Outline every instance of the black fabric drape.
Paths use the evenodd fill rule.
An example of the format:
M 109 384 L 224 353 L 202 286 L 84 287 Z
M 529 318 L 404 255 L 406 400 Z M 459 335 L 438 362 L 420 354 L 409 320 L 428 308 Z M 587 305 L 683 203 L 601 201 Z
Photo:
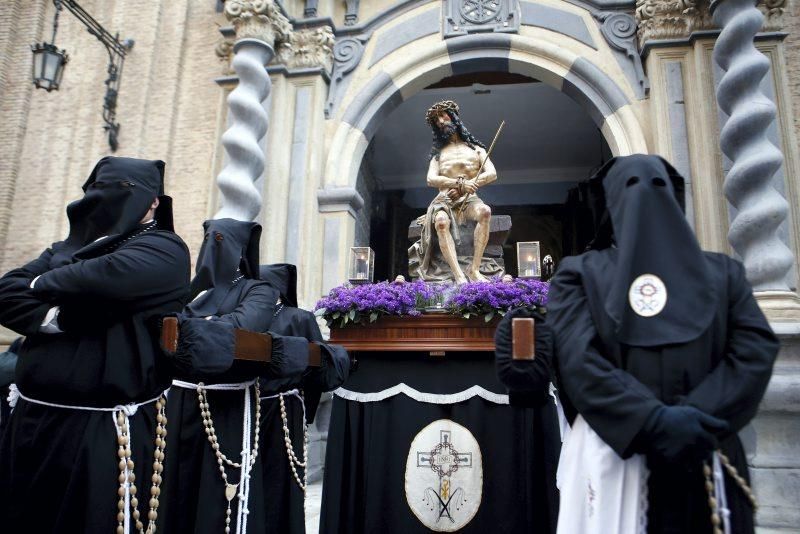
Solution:
M 477 397 L 451 404 L 436 404 L 416 401 L 403 393 L 380 401 L 364 402 L 334 397 L 327 449 L 320 532 L 324 534 L 387 532 L 408 533 L 429 531 L 416 517 L 407 504 L 404 486 L 405 466 L 412 440 L 423 427 L 439 419 L 450 419 L 467 428 L 478 442 L 483 460 L 483 497 L 478 513 L 460 532 L 531 533 L 555 532 L 558 507 L 555 473 L 560 449 L 560 438 L 557 414 L 552 398 L 531 408 L 496 403 Z M 448 353 L 447 358 L 432 358 L 423 353 L 359 353 L 359 367 L 344 386 L 347 390 L 362 393 L 378 392 L 402 383 L 424 393 L 453 394 L 477 385 L 494 394 L 504 395 L 507 389 L 496 378 L 491 353 Z
M 459 533 L 555 533 L 558 505 L 555 477 L 559 447 L 558 425 L 554 405 L 550 402 L 537 409 L 495 404 L 477 397 L 456 404 L 444 405 L 417 402 L 401 394 L 379 402 L 357 402 L 335 397 L 328 439 L 320 528 L 322 534 L 402 533 L 406 534 L 431 532 L 413 514 L 407 503 L 404 488 L 405 465 L 411 442 L 423 427 L 437 419 L 450 419 L 468 428 L 479 444 L 483 460 L 483 492 L 480 507 L 471 521 Z

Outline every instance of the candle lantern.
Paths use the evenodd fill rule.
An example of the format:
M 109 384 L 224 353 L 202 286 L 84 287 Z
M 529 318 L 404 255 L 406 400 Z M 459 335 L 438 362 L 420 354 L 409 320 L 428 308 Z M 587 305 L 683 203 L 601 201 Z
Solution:
M 517 255 L 518 277 L 527 279 L 532 278 L 541 279 L 540 244 L 537 240 L 532 242 L 517 242 Z
M 374 251 L 369 247 L 350 247 L 350 255 L 348 275 L 349 282 L 352 284 L 357 284 L 372 283 L 374 274 Z

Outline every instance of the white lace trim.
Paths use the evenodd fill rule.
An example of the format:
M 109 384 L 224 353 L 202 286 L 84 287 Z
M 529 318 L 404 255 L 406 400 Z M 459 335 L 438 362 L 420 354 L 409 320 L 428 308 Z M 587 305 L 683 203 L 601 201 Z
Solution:
M 400 384 L 378 392 L 365 393 L 339 388 L 332 393 L 346 400 L 361 402 L 375 402 L 384 400 L 402 393 L 416 401 L 434 404 L 452 404 L 465 401 L 476 396 L 497 404 L 509 404 L 508 395 L 494 393 L 476 385 L 460 392 L 449 394 L 440 394 L 421 392 L 401 382 Z

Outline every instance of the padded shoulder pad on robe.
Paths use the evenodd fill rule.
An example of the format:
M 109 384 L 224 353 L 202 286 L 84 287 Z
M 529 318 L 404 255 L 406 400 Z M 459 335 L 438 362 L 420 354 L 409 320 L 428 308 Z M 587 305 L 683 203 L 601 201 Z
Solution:
M 326 392 L 335 390 L 343 384 L 349 376 L 350 370 L 350 358 L 343 346 L 320 343 L 323 355 L 321 367 L 309 373 L 304 382 L 306 388 L 322 392 Z
M 212 377 L 229 370 L 233 364 L 235 343 L 234 326 L 221 321 L 211 321 L 199 318 L 182 318 L 180 322 L 180 334 L 177 350 L 173 356 L 175 366 L 181 373 L 196 377 Z
M 518 308 L 508 312 L 498 325 L 495 335 L 495 356 L 496 370 L 500 381 L 509 388 L 510 392 L 523 392 L 534 393 L 542 399 L 546 399 L 549 391 L 549 384 L 552 380 L 550 369 L 553 351 L 553 343 L 552 334 L 549 328 L 545 323 L 545 317 L 540 312 L 527 308 Z M 534 318 L 535 358 L 531 360 L 513 360 L 512 323 L 515 318 Z
M 308 364 L 308 342 L 305 338 L 290 336 L 283 336 L 269 332 L 273 339 L 272 346 L 272 357 L 266 377 L 267 379 L 274 378 L 287 378 L 301 375 L 305 370 Z

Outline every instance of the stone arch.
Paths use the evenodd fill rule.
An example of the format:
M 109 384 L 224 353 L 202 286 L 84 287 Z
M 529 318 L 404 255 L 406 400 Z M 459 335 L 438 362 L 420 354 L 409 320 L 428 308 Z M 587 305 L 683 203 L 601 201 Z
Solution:
M 547 41 L 507 34 L 479 34 L 450 39 L 411 54 L 376 64 L 377 74 L 361 88 L 342 113 L 339 125 L 334 135 L 325 169 L 325 188 L 355 187 L 360 165 L 369 142 L 377 130 L 391 112 L 405 100 L 429 85 L 455 74 L 486 71 L 509 72 L 526 75 L 544 82 L 569 96 L 585 109 L 600 129 L 615 156 L 648 151 L 644 133 L 629 98 L 616 82 L 593 63 L 573 52 Z

